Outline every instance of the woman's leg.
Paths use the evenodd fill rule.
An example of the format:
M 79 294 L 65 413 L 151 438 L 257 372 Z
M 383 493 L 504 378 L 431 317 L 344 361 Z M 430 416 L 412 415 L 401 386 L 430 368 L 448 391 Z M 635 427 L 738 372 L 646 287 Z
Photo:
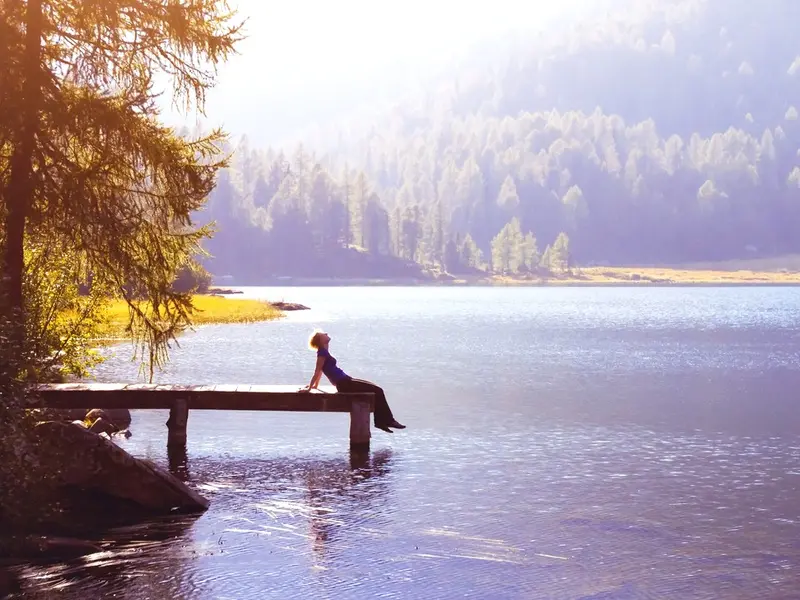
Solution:
M 385 396 L 384 390 L 379 386 L 371 382 L 359 379 L 351 378 L 341 382 L 336 386 L 338 391 L 347 392 L 373 392 L 375 395 L 375 402 L 374 423 L 376 427 L 383 428 L 388 426 L 395 422 L 393 415 Z

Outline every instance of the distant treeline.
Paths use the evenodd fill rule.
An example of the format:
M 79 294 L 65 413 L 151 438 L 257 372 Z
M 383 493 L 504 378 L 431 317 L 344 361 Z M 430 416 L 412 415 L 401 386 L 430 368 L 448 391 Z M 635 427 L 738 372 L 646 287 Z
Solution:
M 779 0 L 763 4 L 714 0 L 684 0 L 660 3 L 559 40 L 512 45 L 507 58 L 493 64 L 462 69 L 448 86 L 417 101 L 403 103 L 367 128 L 336 133 L 334 142 L 317 141 L 321 156 L 302 146 L 287 152 L 254 150 L 242 139 L 231 168 L 223 173 L 211 198 L 207 217 L 217 220 L 218 232 L 208 247 L 215 258 L 208 263 L 212 272 L 253 280 L 272 275 L 319 276 L 408 276 L 423 268 L 457 273 L 478 270 L 512 273 L 564 269 L 571 263 L 667 263 L 773 255 L 800 251 L 800 120 L 800 51 L 793 25 L 800 21 L 800 4 Z

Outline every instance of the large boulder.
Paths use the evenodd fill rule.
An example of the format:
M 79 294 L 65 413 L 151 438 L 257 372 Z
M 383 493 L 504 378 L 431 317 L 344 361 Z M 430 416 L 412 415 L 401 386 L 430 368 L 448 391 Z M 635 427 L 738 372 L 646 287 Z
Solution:
M 209 504 L 207 500 L 167 471 L 149 461 L 135 458 L 107 438 L 71 423 L 51 421 L 37 424 L 35 431 L 37 442 L 37 457 L 55 497 L 72 500 L 75 505 L 86 508 L 93 506 L 112 515 L 116 512 L 132 517 L 181 513 L 193 513 L 205 511 Z
M 130 431 L 121 429 L 112 418 L 108 411 L 100 409 L 92 409 L 86 415 L 83 421 L 78 422 L 94 433 L 105 433 L 110 436 L 119 433 L 125 433 L 126 437 L 130 437 Z

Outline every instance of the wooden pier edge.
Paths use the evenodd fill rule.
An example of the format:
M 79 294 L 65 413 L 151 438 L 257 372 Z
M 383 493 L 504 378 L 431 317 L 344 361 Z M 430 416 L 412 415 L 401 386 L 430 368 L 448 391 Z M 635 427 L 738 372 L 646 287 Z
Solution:
M 168 429 L 168 449 L 186 448 L 188 434 L 188 416 L 190 410 L 237 410 L 315 412 L 348 412 L 350 416 L 349 442 L 351 451 L 369 451 L 371 435 L 371 414 L 374 410 L 374 394 L 370 392 L 339 393 L 334 390 L 324 393 L 304 393 L 299 391 L 299 386 L 218 385 L 111 384 L 107 383 L 69 383 L 65 384 L 42 384 L 37 387 L 38 394 L 30 406 L 55 409 L 88 408 L 168 409 L 170 413 L 166 425 Z

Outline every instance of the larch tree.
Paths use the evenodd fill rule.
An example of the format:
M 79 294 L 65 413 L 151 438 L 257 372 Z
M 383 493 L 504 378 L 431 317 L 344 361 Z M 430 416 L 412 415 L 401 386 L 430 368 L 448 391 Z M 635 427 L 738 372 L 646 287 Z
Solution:
M 227 163 L 219 150 L 225 136 L 218 129 L 199 139 L 187 140 L 158 122 L 156 78 L 168 82 L 176 105 L 202 111 L 207 90 L 213 85 L 217 66 L 232 53 L 242 27 L 224 0 L 20 0 L 4 2 L 0 8 L 0 164 L 0 189 L 2 232 L 3 317 L 12 325 L 12 338 L 24 345 L 26 299 L 24 293 L 26 237 L 42 239 L 70 250 L 85 261 L 86 271 L 127 300 L 130 308 L 130 327 L 143 350 L 148 350 L 151 377 L 154 365 L 165 359 L 169 341 L 190 322 L 192 296 L 171 289 L 178 267 L 199 250 L 199 242 L 209 231 L 192 223 L 191 214 L 201 208 L 214 186 L 216 171 Z
M 522 245 L 523 261 L 523 266 L 529 273 L 533 273 L 538 269 L 540 261 L 540 257 L 537 240 L 531 231 L 525 235 Z
M 560 271 L 568 271 L 570 268 L 570 241 L 568 235 L 562 231 L 557 237 L 553 244 L 551 251 L 551 267 Z

